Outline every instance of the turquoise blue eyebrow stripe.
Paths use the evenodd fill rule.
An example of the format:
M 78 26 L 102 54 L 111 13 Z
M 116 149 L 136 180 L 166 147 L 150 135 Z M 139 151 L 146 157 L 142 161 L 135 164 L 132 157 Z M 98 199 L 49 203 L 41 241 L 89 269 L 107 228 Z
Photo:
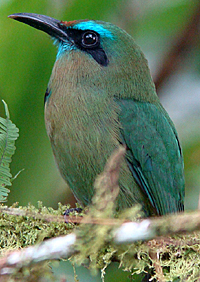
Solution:
M 88 21 L 86 22 L 82 22 L 75 25 L 74 25 L 73 29 L 74 28 L 82 30 L 91 30 L 95 31 L 101 35 L 99 36 L 106 37 L 112 39 L 113 39 L 113 36 L 111 32 L 100 25 L 92 21 Z

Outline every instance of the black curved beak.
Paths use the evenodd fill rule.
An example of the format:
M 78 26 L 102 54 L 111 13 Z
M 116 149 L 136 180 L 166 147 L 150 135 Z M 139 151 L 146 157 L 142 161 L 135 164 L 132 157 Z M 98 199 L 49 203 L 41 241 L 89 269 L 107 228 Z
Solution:
M 53 37 L 62 41 L 68 41 L 69 39 L 67 34 L 64 30 L 64 28 L 62 24 L 59 20 L 52 18 L 48 16 L 31 13 L 17 13 L 15 14 L 9 15 L 8 17 L 24 23 L 29 25 L 35 28 L 43 31 Z

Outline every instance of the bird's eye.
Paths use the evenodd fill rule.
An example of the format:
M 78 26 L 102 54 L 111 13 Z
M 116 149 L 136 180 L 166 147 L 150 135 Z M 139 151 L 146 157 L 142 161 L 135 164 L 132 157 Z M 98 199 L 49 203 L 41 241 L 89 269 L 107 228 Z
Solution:
M 99 37 L 98 34 L 92 31 L 87 31 L 83 33 L 82 38 L 82 44 L 83 46 L 88 48 L 91 47 L 96 47 L 94 46 L 98 45 L 99 41 Z

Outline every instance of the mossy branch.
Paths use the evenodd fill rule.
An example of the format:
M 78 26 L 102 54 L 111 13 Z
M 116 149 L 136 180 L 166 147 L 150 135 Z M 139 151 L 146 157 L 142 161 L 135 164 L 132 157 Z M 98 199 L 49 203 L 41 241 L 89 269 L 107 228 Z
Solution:
M 103 222 L 99 219 L 95 218 L 91 221 L 82 219 L 82 224 L 102 224 L 107 225 L 110 229 L 110 223 L 112 226 L 113 235 L 109 239 L 109 243 L 116 247 L 116 244 L 129 244 L 136 241 L 147 240 L 155 238 L 156 239 L 143 244 L 152 248 L 156 247 L 157 249 L 162 248 L 166 248 L 170 246 L 178 247 L 180 248 L 184 246 L 192 247 L 200 243 L 200 234 L 195 234 L 190 237 L 186 232 L 196 231 L 200 231 L 200 212 L 198 211 L 192 213 L 168 216 L 153 219 L 143 220 L 136 222 L 124 222 L 117 230 L 115 226 L 119 225 L 119 221 L 114 219 L 113 220 L 109 219 L 105 222 Z M 21 267 L 47 260 L 68 258 L 73 254 L 77 253 L 76 244 L 78 244 L 77 234 L 81 231 L 81 227 L 75 232 L 73 232 L 67 235 L 54 238 L 45 241 L 38 245 L 11 252 L 0 259 L 0 273 L 1 275 L 10 273 Z M 53 219 L 59 219 L 64 221 L 62 216 L 53 216 L 49 216 L 51 223 Z M 171 234 L 182 234 L 184 231 L 184 235 L 174 238 L 168 236 Z M 38 213 L 38 218 L 42 219 L 42 215 Z M 47 216 L 43 218 L 44 222 L 49 217 Z M 2 209 L 3 213 L 8 211 L 6 209 Z M 173 225 L 173 223 L 178 223 L 178 226 Z M 148 234 L 148 237 L 145 238 L 144 234 Z M 12 209 L 16 212 L 17 209 Z M 22 214 L 25 216 L 26 212 Z M 171 223 L 168 223 L 170 219 Z

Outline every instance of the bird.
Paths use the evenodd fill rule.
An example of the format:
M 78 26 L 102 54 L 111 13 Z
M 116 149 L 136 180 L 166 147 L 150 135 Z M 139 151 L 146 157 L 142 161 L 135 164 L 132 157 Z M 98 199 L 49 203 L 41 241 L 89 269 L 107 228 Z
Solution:
M 159 100 L 150 72 L 146 58 L 134 39 L 127 32 L 113 24 L 97 20 L 84 20 L 62 21 L 43 15 L 31 13 L 17 13 L 9 16 L 10 18 L 29 25 L 46 33 L 53 39 L 58 48 L 56 59 L 45 95 L 45 123 L 55 159 L 61 175 L 68 184 L 78 202 L 84 207 L 91 203 L 94 192 L 93 184 L 97 176 L 102 172 L 108 158 L 119 145 L 125 146 L 126 154 L 121 166 L 119 181 L 120 190 L 116 203 L 116 210 L 122 210 L 139 203 L 145 216 L 162 215 L 184 211 L 184 165 L 182 151 L 175 126 Z

